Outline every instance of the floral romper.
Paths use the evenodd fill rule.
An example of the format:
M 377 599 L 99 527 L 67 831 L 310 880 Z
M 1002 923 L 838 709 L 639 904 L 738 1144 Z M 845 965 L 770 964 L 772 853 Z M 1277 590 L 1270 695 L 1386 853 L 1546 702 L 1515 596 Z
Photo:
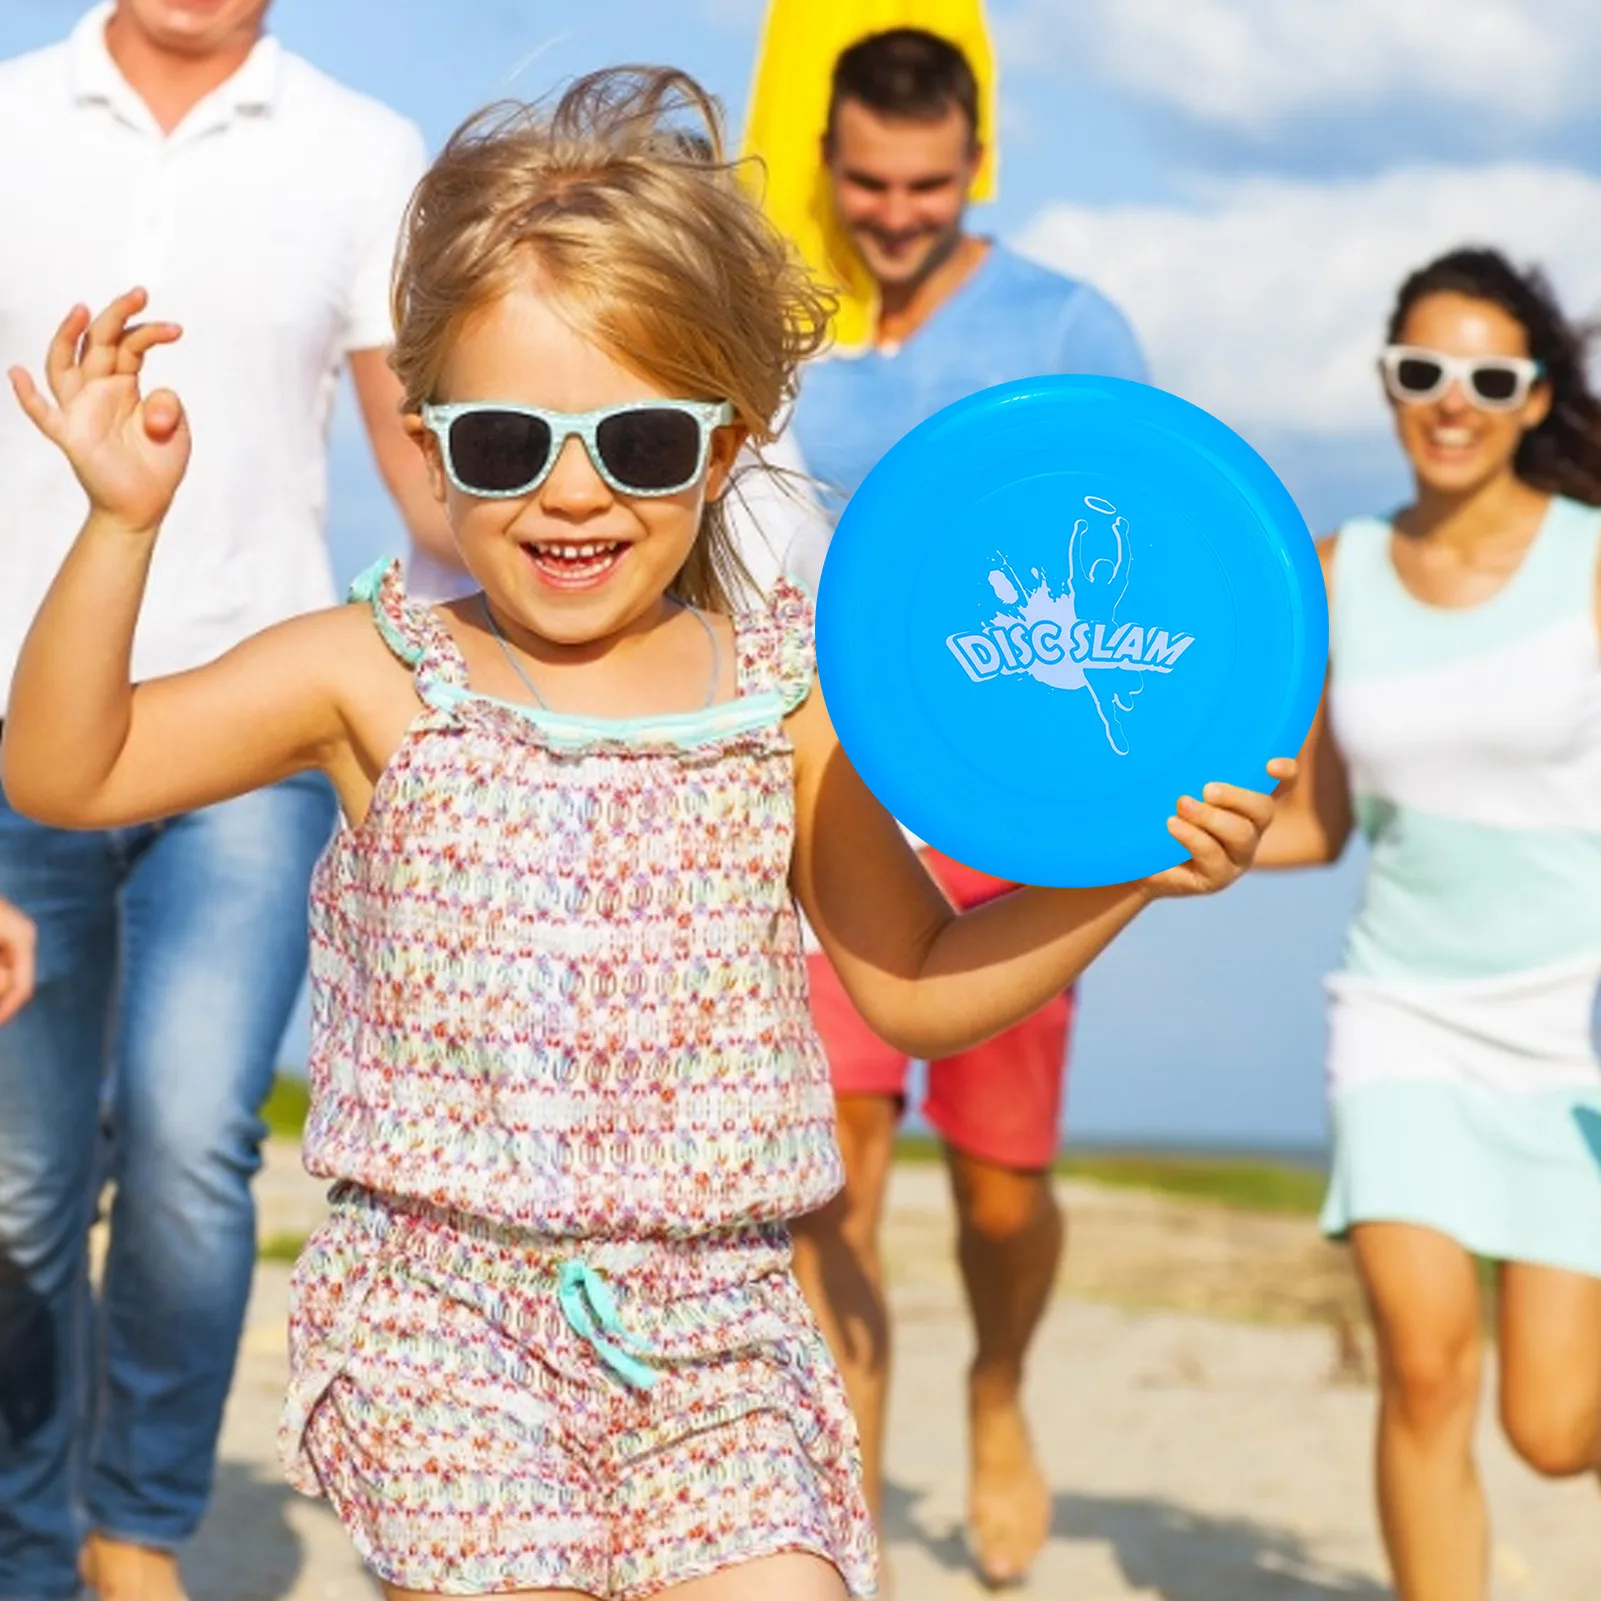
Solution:
M 312 893 L 312 1110 L 304 1144 L 307 1169 L 333 1181 L 333 1209 L 294 1269 L 290 1336 L 292 1372 L 280 1443 L 292 1484 L 330 1499 L 367 1565 L 397 1587 L 456 1595 L 565 1587 L 623 1601 L 779 1551 L 810 1551 L 835 1564 L 854 1596 L 874 1592 L 876 1555 L 844 1388 L 792 1274 L 786 1220 L 824 1203 L 842 1182 L 827 1067 L 808 1015 L 805 956 L 787 881 L 794 833 L 792 752 L 781 721 L 811 690 L 810 612 L 801 592 L 781 585 L 769 609 L 737 617 L 738 698 L 698 713 L 613 722 L 536 711 L 474 693 L 447 628 L 404 594 L 397 564 L 357 582 L 387 643 L 413 670 L 423 709 L 379 780 L 366 819 L 339 832 L 319 866 Z

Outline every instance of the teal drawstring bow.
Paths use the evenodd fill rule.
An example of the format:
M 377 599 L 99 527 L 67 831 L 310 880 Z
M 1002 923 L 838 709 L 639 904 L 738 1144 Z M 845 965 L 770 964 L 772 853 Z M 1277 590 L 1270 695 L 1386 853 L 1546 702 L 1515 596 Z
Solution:
M 564 1317 L 577 1335 L 589 1344 L 603 1362 L 621 1379 L 636 1389 L 649 1390 L 656 1382 L 659 1375 L 622 1347 L 632 1347 L 634 1351 L 649 1350 L 623 1327 L 613 1297 L 603 1277 L 581 1260 L 569 1260 L 561 1266 L 557 1294 Z

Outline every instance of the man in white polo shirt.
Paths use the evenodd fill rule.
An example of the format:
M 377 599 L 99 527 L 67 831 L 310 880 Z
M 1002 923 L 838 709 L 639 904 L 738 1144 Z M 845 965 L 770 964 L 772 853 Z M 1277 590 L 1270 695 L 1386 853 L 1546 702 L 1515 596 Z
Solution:
M 37 924 L 37 985 L 32 1001 L 0 1029 L 0 1598 L 49 1601 L 76 1593 L 79 1569 L 106 1601 L 167 1601 L 182 1594 L 175 1555 L 203 1512 L 254 1260 L 258 1114 L 305 964 L 308 877 L 335 816 L 327 785 L 312 777 L 150 827 L 72 834 L 25 822 L 0 800 L 0 893 Z M 389 269 L 402 212 L 425 158 L 420 134 L 401 117 L 323 76 L 263 33 L 268 0 L 116 0 L 88 14 L 65 43 L 0 65 L 0 364 L 35 364 L 74 301 L 98 307 L 132 284 L 149 289 L 151 316 L 181 322 L 190 337 L 155 359 L 149 380 L 180 391 L 193 418 L 194 461 L 157 553 L 134 659 L 135 676 L 169 673 L 209 660 L 263 626 L 335 600 L 323 528 L 327 420 L 341 366 L 351 370 L 380 467 L 421 546 L 449 550 L 398 415 L 399 386 L 387 369 Z M 83 516 L 81 490 L 16 406 L 0 414 L 0 697 L 32 615 Z M 106 1178 L 115 1191 L 97 1326 L 90 1328 L 85 1240 Z

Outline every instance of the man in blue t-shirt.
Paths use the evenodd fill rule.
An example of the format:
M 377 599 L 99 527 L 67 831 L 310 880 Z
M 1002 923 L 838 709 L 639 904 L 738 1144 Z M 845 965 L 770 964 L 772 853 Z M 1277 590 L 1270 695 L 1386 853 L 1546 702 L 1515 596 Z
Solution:
M 1146 381 L 1146 367 L 1134 336 L 1120 311 L 1093 287 L 1031 262 L 1000 243 L 962 230 L 967 198 L 981 154 L 963 92 L 976 82 L 959 51 L 932 35 L 905 28 L 874 36 L 841 55 L 825 152 L 837 214 L 880 293 L 876 342 L 859 353 L 839 353 L 808 368 L 792 424 L 809 472 L 843 503 L 893 444 L 935 411 L 983 387 L 1045 373 L 1091 373 Z
M 928 32 L 901 28 L 867 38 L 844 52 L 836 63 L 824 151 L 837 216 L 879 292 L 876 338 L 870 349 L 819 361 L 805 375 L 791 428 L 808 468 L 837 512 L 884 453 L 915 425 L 946 405 L 987 386 L 1036 374 L 1084 372 L 1144 380 L 1143 358 L 1123 315 L 1093 288 L 1026 261 L 997 242 L 963 231 L 964 212 L 980 162 L 978 88 L 969 64 L 957 48 Z M 1054 1283 L 1064 1229 L 1049 1175 L 1057 1144 L 1071 997 L 1063 996 L 1019 1027 L 956 1059 L 931 1064 L 923 1112 L 943 1140 L 958 1215 L 960 1264 L 975 1323 L 976 1352 L 969 1374 L 970 1464 L 968 1519 L 973 1557 L 986 1581 L 1021 1579 L 1049 1533 L 1050 1494 L 1032 1449 L 1020 1399 L 1025 1355 Z M 879 1517 L 889 1334 L 877 1235 L 895 1130 L 905 1103 L 906 1060 L 872 1034 L 847 999 L 825 955 L 810 956 L 813 1013 L 829 1056 L 847 1177 L 843 1195 L 797 1228 L 797 1271 L 841 1366 L 860 1430 L 869 1497 Z M 927 850 L 924 859 L 958 906 L 970 906 L 1013 888 Z

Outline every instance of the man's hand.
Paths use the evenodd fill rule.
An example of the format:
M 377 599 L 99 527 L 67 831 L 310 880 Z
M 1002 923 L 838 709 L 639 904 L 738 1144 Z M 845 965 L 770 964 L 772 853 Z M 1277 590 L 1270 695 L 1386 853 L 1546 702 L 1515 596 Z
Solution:
M 0 899 L 0 1026 L 10 1021 L 21 1009 L 33 993 L 35 977 L 35 929 L 32 920 L 10 903 Z

